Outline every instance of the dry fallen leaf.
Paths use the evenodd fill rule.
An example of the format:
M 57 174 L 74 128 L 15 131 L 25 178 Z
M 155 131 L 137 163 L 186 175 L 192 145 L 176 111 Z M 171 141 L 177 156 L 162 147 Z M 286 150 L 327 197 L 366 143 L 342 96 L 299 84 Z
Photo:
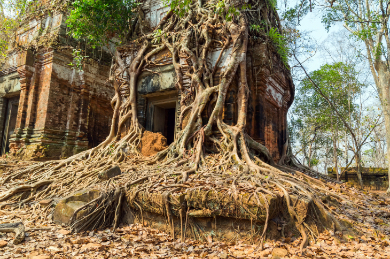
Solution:
M 207 238 L 207 240 L 209 244 L 213 243 L 213 240 L 211 235 L 208 235 Z

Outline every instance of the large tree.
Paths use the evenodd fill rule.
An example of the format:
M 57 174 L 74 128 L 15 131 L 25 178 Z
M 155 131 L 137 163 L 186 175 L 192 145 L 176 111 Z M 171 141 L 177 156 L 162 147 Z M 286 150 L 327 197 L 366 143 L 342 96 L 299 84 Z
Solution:
M 123 198 L 125 194 L 130 205 L 140 209 L 151 209 L 167 215 L 168 221 L 173 227 L 172 212 L 181 218 L 186 215 L 186 206 L 191 207 L 192 198 L 206 206 L 208 200 L 218 206 L 211 211 L 205 207 L 197 211 L 197 216 L 209 217 L 217 215 L 259 220 L 265 224 L 260 238 L 265 237 L 269 219 L 273 214 L 285 212 L 302 236 L 302 248 L 308 242 L 307 229 L 316 232 L 326 226 L 341 230 L 339 221 L 325 206 L 321 197 L 330 193 L 335 199 L 346 200 L 321 181 L 295 170 L 299 169 L 318 177 L 322 177 L 306 167 L 299 166 L 293 159 L 286 143 L 280 164 L 276 165 L 265 147 L 255 141 L 245 132 L 250 91 L 248 87 L 247 54 L 251 44 L 265 43 L 272 51 L 270 61 L 263 67 L 281 73 L 288 74 L 287 51 L 274 1 L 250 1 L 246 3 L 225 1 L 171 1 L 171 9 L 154 29 L 148 27 L 141 9 L 120 0 L 77 0 L 68 20 L 74 36 L 88 39 L 89 34 L 94 45 L 100 41 L 103 45 L 108 41 L 99 39 L 100 35 L 108 37 L 111 42 L 118 42 L 116 36 L 122 44 L 116 51 L 109 82 L 115 90 L 115 95 L 111 103 L 114 110 L 110 134 L 99 146 L 61 161 L 51 161 L 32 165 L 22 170 L 8 172 L 3 179 L 3 183 L 9 190 L 1 195 L 0 201 L 12 201 L 19 204 L 51 197 L 65 196 L 74 191 L 93 186 L 105 190 L 100 197 L 75 212 L 84 211 L 84 218 L 72 217 L 72 227 L 79 230 L 117 225 L 121 217 Z M 142 157 L 138 149 L 144 130 L 137 119 L 137 80 L 141 72 L 154 64 L 152 57 L 163 50 L 170 52 L 176 75 L 176 87 L 180 93 L 181 129 L 172 145 L 151 158 Z M 223 113 L 228 91 L 235 77 L 238 88 L 236 102 L 238 111 L 237 122 L 231 126 L 223 121 Z M 101 173 L 112 167 L 113 163 L 119 164 L 126 173 L 117 178 L 106 181 Z M 215 65 L 209 63 L 207 57 L 215 45 L 222 49 Z M 218 81 L 215 77 L 220 61 L 225 68 Z M 140 191 L 150 198 L 149 202 L 138 203 Z M 153 203 L 152 195 L 159 192 L 162 202 Z M 284 211 L 270 203 L 280 198 Z M 256 209 L 247 209 L 251 198 Z M 117 19 L 126 18 L 124 29 Z M 207 110 L 210 115 L 203 121 L 202 113 Z M 181 58 L 187 59 L 187 64 L 180 63 Z M 189 84 L 184 84 L 184 77 L 188 78 Z M 110 27 L 111 31 L 99 27 Z M 104 17 L 100 24 L 98 17 Z M 297 206 L 305 206 L 303 210 Z
M 365 0 L 343 0 L 339 1 L 333 1 L 325 7 L 325 13 L 323 20 L 328 27 L 337 22 L 343 22 L 345 28 L 358 40 L 363 42 L 365 49 L 363 52 L 368 60 L 369 65 L 376 87 L 382 107 L 386 131 L 386 142 L 390 144 L 390 74 L 389 55 L 390 47 L 389 28 L 390 6 L 386 1 L 380 0 L 367 1 Z M 390 162 L 390 145 L 387 145 L 387 158 Z M 389 168 L 389 182 L 390 180 L 390 166 Z M 390 186 L 388 190 L 390 191 Z
M 20 23 L 20 19 L 21 15 L 26 9 L 25 2 L 27 1 L 23 0 L 0 0 L 0 33 L 1 31 L 0 38 L 0 66 L 6 56 L 8 48 L 10 43 L 10 39 Z
M 295 105 L 292 112 L 297 119 L 292 122 L 298 122 L 299 127 L 296 140 L 303 146 L 300 148 L 309 162 L 312 156 L 317 151 L 312 147 L 321 148 L 328 145 L 327 137 L 328 138 L 329 133 L 333 143 L 333 163 L 339 180 L 338 166 L 340 165 L 338 147 L 341 140 L 341 135 L 345 136 L 344 141 L 346 160 L 345 166 L 348 167 L 351 163 L 348 158 L 348 152 L 352 151 L 357 169 L 357 173 L 360 185 L 363 185 L 361 172 L 362 170 L 362 147 L 366 144 L 369 137 L 381 120 L 380 116 L 370 116 L 363 110 L 362 95 L 366 89 L 366 84 L 361 82 L 355 69 L 355 65 L 339 62 L 329 65 L 324 65 L 319 69 L 310 73 L 301 83 L 299 87 Z M 351 139 L 352 145 L 350 145 L 349 137 Z M 329 150 L 326 146 L 324 150 Z M 327 151 L 325 156 L 329 155 Z M 340 133 L 345 132 L 345 135 Z
M 363 85 L 357 80 L 355 70 L 353 66 L 339 62 L 337 63 L 323 66 L 319 69 L 310 73 L 311 80 L 305 78 L 298 89 L 297 100 L 293 113 L 297 117 L 312 130 L 311 136 L 305 136 L 309 139 L 312 138 L 314 143 L 321 135 L 321 133 L 330 132 L 333 145 L 333 162 L 336 172 L 338 171 L 338 159 L 337 150 L 339 135 L 339 131 L 346 130 L 342 121 L 329 104 L 328 101 L 332 102 L 337 108 L 340 114 L 350 122 L 351 114 L 355 115 L 356 106 L 354 100 L 362 89 Z M 312 84 L 311 79 L 315 82 L 323 93 L 329 98 L 326 101 Z M 309 161 L 312 154 L 312 143 L 308 143 L 309 153 Z M 305 139 L 299 140 L 304 143 Z M 337 179 L 339 179 L 339 174 L 337 173 Z M 361 174 L 358 179 L 361 181 Z

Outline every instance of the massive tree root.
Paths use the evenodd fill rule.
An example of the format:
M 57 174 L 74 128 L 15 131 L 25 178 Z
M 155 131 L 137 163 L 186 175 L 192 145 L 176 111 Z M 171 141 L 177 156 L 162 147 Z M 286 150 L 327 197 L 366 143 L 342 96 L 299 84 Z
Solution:
M 242 11 L 230 21 L 226 21 L 225 16 L 229 7 L 220 15 L 214 11 L 214 1 L 208 1 L 204 6 L 201 1 L 194 1 L 186 17 L 182 18 L 172 12 L 168 13 L 153 32 L 142 35 L 128 46 L 118 48 L 111 74 L 110 81 L 115 90 L 115 95 L 111 103 L 114 111 L 110 133 L 106 140 L 97 147 L 61 161 L 51 161 L 35 164 L 18 171 L 11 170 L 3 174 L 2 185 L 5 191 L 0 194 L 0 201 L 20 205 L 55 197 L 64 197 L 76 191 L 92 187 L 103 190 L 102 196 L 76 211 L 71 226 L 78 231 L 118 225 L 125 202 L 142 214 L 145 209 L 166 215 L 169 225 L 173 222 L 172 216 L 179 216 L 183 222 L 188 222 L 186 217 L 213 216 L 234 217 L 258 221 L 265 225 L 260 238 L 265 238 L 267 227 L 272 217 L 286 209 L 286 216 L 303 237 L 302 248 L 306 245 L 309 233 L 318 233 L 321 226 L 342 230 L 338 218 L 330 212 L 323 200 L 323 196 L 330 196 L 338 202 L 345 201 L 352 207 L 357 206 L 343 196 L 338 194 L 325 181 L 312 178 L 295 170 L 300 168 L 292 163 L 276 165 L 266 148 L 252 139 L 245 131 L 249 92 L 247 80 L 247 68 L 246 57 L 251 33 L 257 33 L 266 38 L 263 33 L 247 31 L 250 25 L 265 19 L 264 12 L 275 15 L 274 10 L 265 3 L 252 2 L 253 13 Z M 137 120 L 137 78 L 142 72 L 161 65 L 155 59 L 156 54 L 167 49 L 171 54 L 176 76 L 176 87 L 180 95 L 180 122 L 181 130 L 171 145 L 151 158 L 144 158 L 138 150 L 144 129 Z M 237 122 L 230 126 L 222 119 L 227 93 L 235 77 L 238 81 L 237 103 L 238 111 Z M 118 164 L 124 173 L 112 179 L 104 181 L 98 177 L 99 173 L 110 168 Z M 221 49 L 219 57 L 214 64 L 210 64 L 208 57 L 215 46 Z M 265 20 L 266 28 L 277 27 L 276 21 Z M 220 77 L 215 77 L 219 67 L 223 67 Z M 161 197 L 161 202 L 152 201 L 155 195 Z M 81 210 L 86 211 L 81 218 L 76 216 Z

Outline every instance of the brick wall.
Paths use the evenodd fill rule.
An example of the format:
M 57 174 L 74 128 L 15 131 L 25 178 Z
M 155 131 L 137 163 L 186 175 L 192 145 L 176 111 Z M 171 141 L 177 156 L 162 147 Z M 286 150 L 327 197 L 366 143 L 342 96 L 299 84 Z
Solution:
M 247 130 L 250 136 L 258 142 L 266 146 L 276 163 L 282 155 L 284 145 L 287 139 L 287 112 L 293 100 L 294 92 L 294 86 L 289 71 L 275 59 L 275 53 L 271 52 L 265 43 L 253 46 L 255 47 L 249 48 L 247 61 L 248 81 L 250 92 L 248 103 Z
M 27 159 L 50 159 L 70 156 L 78 152 L 97 145 L 105 139 L 109 132 L 112 114 L 112 109 L 110 105 L 110 101 L 114 94 L 113 89 L 105 83 L 108 77 L 109 68 L 92 62 L 87 63 L 83 72 L 76 71 L 68 65 L 72 60 L 71 50 L 64 50 L 42 49 L 35 55 L 33 66 L 24 65 L 18 68 L 21 86 L 20 100 L 15 134 L 11 136 L 10 151 Z

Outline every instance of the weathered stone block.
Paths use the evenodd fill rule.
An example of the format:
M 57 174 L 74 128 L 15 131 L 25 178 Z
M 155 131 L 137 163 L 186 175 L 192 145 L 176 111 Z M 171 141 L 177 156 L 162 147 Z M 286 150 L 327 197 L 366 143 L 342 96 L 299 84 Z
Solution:
M 286 249 L 282 248 L 275 248 L 274 250 L 273 248 L 272 255 L 272 259 L 279 259 L 284 258 L 288 255 L 288 251 Z
M 117 166 L 115 166 L 107 170 L 100 173 L 99 175 L 99 179 L 106 180 L 107 180 L 116 176 L 117 176 L 121 174 L 121 171 L 119 167 Z
M 38 203 L 42 206 L 45 207 L 51 204 L 53 200 L 54 199 L 44 199 L 46 200 L 42 200 Z
M 69 224 L 70 219 L 73 215 L 74 211 L 91 201 L 99 197 L 100 193 L 98 190 L 85 190 L 76 193 L 70 196 L 59 201 L 55 208 L 53 215 L 53 222 L 60 224 Z M 79 217 L 83 216 L 83 210 L 79 214 L 78 213 Z

